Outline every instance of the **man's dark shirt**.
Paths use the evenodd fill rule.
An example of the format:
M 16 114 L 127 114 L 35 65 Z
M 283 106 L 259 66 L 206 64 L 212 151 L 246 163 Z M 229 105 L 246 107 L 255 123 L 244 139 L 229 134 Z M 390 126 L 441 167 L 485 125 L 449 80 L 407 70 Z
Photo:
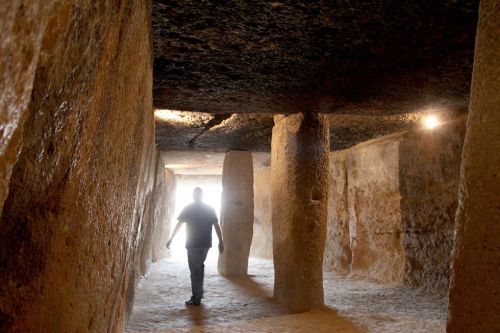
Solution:
M 179 222 L 186 222 L 186 231 L 187 233 L 185 249 L 208 248 L 212 247 L 212 225 L 218 222 L 217 217 L 213 208 L 203 203 L 194 202 L 183 209 L 178 218 Z

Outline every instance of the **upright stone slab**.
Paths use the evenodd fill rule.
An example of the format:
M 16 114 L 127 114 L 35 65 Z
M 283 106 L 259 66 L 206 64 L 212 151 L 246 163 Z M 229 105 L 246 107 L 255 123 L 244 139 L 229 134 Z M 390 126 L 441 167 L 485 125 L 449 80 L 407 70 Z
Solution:
M 225 249 L 224 253 L 219 256 L 218 269 L 219 273 L 223 275 L 247 275 L 247 270 L 249 253 L 252 240 L 254 215 L 253 166 L 252 156 L 250 152 L 238 151 L 230 151 L 226 153 L 223 166 L 222 183 L 223 189 L 221 207 L 221 227 L 223 234 Z
M 273 250 L 275 274 L 274 297 L 280 303 L 294 312 L 306 311 L 324 304 L 322 265 L 326 234 L 328 198 L 329 136 L 328 119 L 323 115 L 315 113 L 301 113 L 285 116 L 276 116 L 272 136 L 272 160 L 271 164 L 272 190 L 271 198 L 272 202 Z
M 500 332 L 500 157 L 499 153 L 500 142 L 500 6 L 498 0 L 481 0 L 477 34 L 471 93 L 470 106 L 462 159 L 457 218 L 457 234 L 450 287 L 449 314 L 447 329 L 448 333 L 471 332 L 482 332 L 487 333 Z

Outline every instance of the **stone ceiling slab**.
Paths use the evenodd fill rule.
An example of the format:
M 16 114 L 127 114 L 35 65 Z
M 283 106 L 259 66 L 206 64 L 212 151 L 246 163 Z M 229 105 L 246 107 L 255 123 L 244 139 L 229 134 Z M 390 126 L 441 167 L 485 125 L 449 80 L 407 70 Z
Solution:
M 322 112 L 369 115 L 384 115 L 410 112 L 430 104 L 457 109 L 466 107 L 468 102 L 478 5 L 479 0 L 419 0 L 299 1 L 187 0 L 183 1 L 155 0 L 152 17 L 154 60 L 154 105 L 158 108 L 216 113 L 283 113 L 316 109 Z

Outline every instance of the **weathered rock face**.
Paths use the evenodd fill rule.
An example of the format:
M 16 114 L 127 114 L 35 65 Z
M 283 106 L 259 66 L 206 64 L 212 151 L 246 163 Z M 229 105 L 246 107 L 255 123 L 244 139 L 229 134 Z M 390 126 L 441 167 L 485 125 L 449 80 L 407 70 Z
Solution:
M 21 57 L 7 55 L 7 63 L 21 68 L 19 85 L 28 85 L 18 90 L 14 101 L 1 102 L 12 106 L 13 118 L 9 118 L 8 124 L 22 126 L 23 137 L 18 137 L 21 152 L 13 168 L 8 195 L 2 212 L 0 234 L 0 316 L 3 330 L 14 332 L 34 332 L 121 331 L 125 318 L 126 290 L 134 252 L 138 244 L 137 234 L 143 218 L 141 210 L 145 200 L 144 188 L 148 188 L 147 163 L 154 151 L 154 140 L 151 86 L 150 8 L 148 2 L 134 1 L 108 2 L 79 2 L 67 0 L 43 9 L 46 13 L 37 17 L 42 4 L 7 5 L 7 17 L 15 17 L 12 29 L 2 30 L 2 65 L 4 60 L 4 34 L 18 42 L 19 34 L 35 32 L 40 21 L 39 36 L 31 40 L 41 45 L 31 47 L 20 37 Z M 28 88 L 37 47 L 41 49 L 31 93 Z M 24 105 L 28 105 L 25 115 L 21 114 Z M 3 183 L 9 178 L 2 171 Z M 24 124 L 16 119 L 26 118 Z M 43 21 L 49 22 L 43 30 Z
M 324 115 L 313 113 L 300 113 L 284 117 L 276 116 L 273 130 L 271 160 L 272 193 L 271 198 L 272 204 L 273 248 L 275 274 L 274 295 L 276 300 L 293 311 L 306 311 L 323 304 L 323 284 L 322 265 L 326 234 L 328 195 L 328 159 L 329 147 L 328 120 Z
M 421 287 L 432 292 L 447 293 L 449 282 L 451 253 L 454 241 L 456 209 L 461 155 L 465 132 L 465 118 L 461 118 L 433 130 L 426 130 L 418 132 L 409 132 L 399 144 L 399 185 L 401 198 L 400 203 L 401 229 L 403 233 L 402 242 L 405 257 L 404 284 L 415 287 Z
M 454 253 L 452 280 L 450 285 L 449 314 L 447 332 L 451 333 L 466 332 L 500 332 L 500 264 L 500 194 L 499 166 L 500 162 L 499 148 L 500 144 L 500 114 L 497 109 L 500 104 L 500 41 L 499 37 L 500 25 L 500 4 L 494 0 L 481 1 L 472 85 L 470 110 L 464 147 L 461 171 L 459 199 L 457 215 L 457 238 Z
M 225 247 L 225 251 L 219 255 L 218 268 L 219 273 L 226 275 L 247 275 L 248 259 L 252 240 L 254 217 L 253 165 L 252 156 L 251 152 L 237 151 L 228 151 L 225 156 L 222 177 L 222 186 L 223 188 L 221 206 L 221 226 Z
M 448 288 L 450 256 L 454 240 L 454 212 L 456 208 L 460 159 L 465 128 L 462 118 L 447 123 L 433 130 L 416 130 L 389 136 L 361 144 L 351 149 L 331 154 L 330 204 L 327 247 L 325 253 L 325 268 L 354 274 L 386 283 L 416 287 L 439 293 L 445 293 Z M 352 261 L 349 268 L 349 258 L 352 254 Z
M 202 152 L 207 152 L 211 155 L 217 155 L 229 150 L 243 150 L 262 153 L 270 151 L 272 128 L 274 124 L 272 114 L 266 113 L 256 114 L 226 113 L 220 114 L 167 110 L 155 110 L 156 130 L 156 142 L 159 149 L 163 151 L 169 159 L 175 158 L 176 153 L 183 151 L 189 156 L 184 158 L 183 164 L 190 162 L 196 164 L 195 156 Z M 421 124 L 422 119 L 430 113 L 438 113 L 441 120 L 445 121 L 455 118 L 466 111 L 465 107 L 461 109 L 450 109 L 427 105 L 403 114 L 380 115 L 375 110 L 363 115 L 351 114 L 329 114 L 330 147 L 331 151 L 346 149 L 363 142 L 389 134 L 410 129 Z
M 268 167 L 255 172 L 254 175 L 254 219 L 253 236 L 250 254 L 252 256 L 271 259 L 273 257 L 272 246 L 272 233 L 271 210 L 271 169 Z
M 171 232 L 170 227 L 171 221 L 174 213 L 175 205 L 176 178 L 171 171 L 164 169 L 163 163 L 159 161 L 156 183 L 155 197 L 154 216 L 156 225 L 156 229 L 153 233 L 152 244 L 152 261 L 155 262 L 168 256 L 168 252 L 166 245 Z
M 349 224 L 348 189 L 347 172 L 345 160 L 347 154 L 344 152 L 338 152 L 330 155 L 329 189 L 328 212 L 327 239 L 325 250 L 323 263 L 325 271 L 335 270 L 341 272 L 349 272 L 352 258 L 350 243 Z
M 349 155 L 346 161 L 349 215 L 349 226 L 352 256 L 351 273 L 357 275 L 369 277 L 381 282 L 398 284 L 402 280 L 404 264 L 404 252 L 401 240 L 401 228 L 399 178 L 399 141 L 388 137 L 359 145 Z
M 154 107 L 181 110 L 215 112 L 299 112 L 312 104 L 321 106 L 321 112 L 363 113 L 375 111 L 379 113 L 408 112 L 413 109 L 418 109 L 430 102 L 448 106 L 466 105 L 468 99 L 478 1 L 451 1 L 407 0 L 398 2 L 366 0 L 344 2 L 332 1 L 320 1 L 300 2 L 255 0 L 251 2 L 241 1 L 214 0 L 201 2 L 186 2 L 155 0 L 153 14 L 154 72 Z
M 352 149 L 330 153 L 329 197 L 328 212 L 328 232 L 324 256 L 324 270 L 355 274 L 382 282 L 415 287 L 442 294 L 448 290 L 450 255 L 454 240 L 454 212 L 456 208 L 460 159 L 465 127 L 463 117 L 447 123 L 433 131 L 416 130 L 386 137 L 359 145 Z M 255 256 L 268 257 L 272 254 L 271 240 L 272 236 L 271 229 L 266 223 L 270 219 L 266 213 L 266 206 L 271 202 L 266 194 L 271 187 L 266 170 L 255 173 L 255 214 L 254 237 L 251 254 Z
M 155 168 L 157 160 L 157 152 L 154 150 L 149 153 L 144 161 L 142 178 L 139 180 L 143 183 L 138 186 L 142 189 L 137 198 L 136 202 L 142 205 L 136 207 L 136 221 L 138 222 L 135 227 L 136 236 L 134 240 L 130 261 L 131 262 L 127 278 L 128 284 L 126 291 L 126 298 L 122 301 L 126 307 L 125 317 L 128 317 L 132 309 L 135 294 L 135 290 L 140 278 L 149 267 L 151 260 L 147 250 L 150 244 L 151 234 L 154 222 L 152 212 L 152 200 L 155 182 Z
M 37 4 L 26 4 L 20 0 L 3 1 L 0 11 L 0 138 L 0 213 L 1 213 L 4 201 L 8 193 L 9 181 L 13 166 L 18 156 L 22 141 L 23 125 L 27 115 L 27 109 L 30 99 L 42 41 L 49 17 L 49 13 L 52 9 L 55 1 L 45 1 L 43 5 Z
M 144 175 L 146 180 L 141 193 L 144 197 L 144 202 L 142 207 L 140 207 L 140 223 L 137 236 L 135 250 L 133 257 L 133 266 L 130 272 L 127 294 L 127 318 L 132 308 L 135 293 L 135 289 L 139 282 L 140 278 L 144 276 L 150 269 L 151 263 L 168 255 L 168 251 L 166 247 L 166 243 L 170 233 L 170 222 L 174 212 L 175 202 L 175 177 L 170 171 L 165 170 L 163 161 L 158 151 L 154 151 L 146 162 L 145 171 Z
M 185 150 L 189 149 L 219 151 L 224 152 L 228 150 L 244 150 L 256 152 L 269 152 L 273 122 L 273 114 L 214 114 L 194 112 L 183 112 L 167 110 L 156 110 L 156 141 L 160 150 Z M 162 118 L 162 114 L 167 116 Z

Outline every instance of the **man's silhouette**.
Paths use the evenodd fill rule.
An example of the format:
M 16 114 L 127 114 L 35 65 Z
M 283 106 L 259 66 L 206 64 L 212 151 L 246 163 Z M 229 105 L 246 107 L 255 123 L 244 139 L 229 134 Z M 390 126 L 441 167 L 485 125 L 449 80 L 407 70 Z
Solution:
M 185 207 L 179 215 L 178 220 L 179 221 L 175 227 L 171 237 L 167 243 L 167 248 L 169 248 L 173 238 L 177 233 L 182 223 L 186 223 L 186 247 L 188 255 L 188 263 L 191 274 L 192 298 L 184 303 L 188 305 L 199 305 L 203 296 L 204 263 L 209 249 L 212 245 L 212 227 L 213 225 L 219 240 L 219 252 L 222 253 L 224 249 L 222 234 L 214 209 L 202 202 L 203 192 L 201 188 L 197 187 L 193 191 L 193 196 L 194 202 Z

